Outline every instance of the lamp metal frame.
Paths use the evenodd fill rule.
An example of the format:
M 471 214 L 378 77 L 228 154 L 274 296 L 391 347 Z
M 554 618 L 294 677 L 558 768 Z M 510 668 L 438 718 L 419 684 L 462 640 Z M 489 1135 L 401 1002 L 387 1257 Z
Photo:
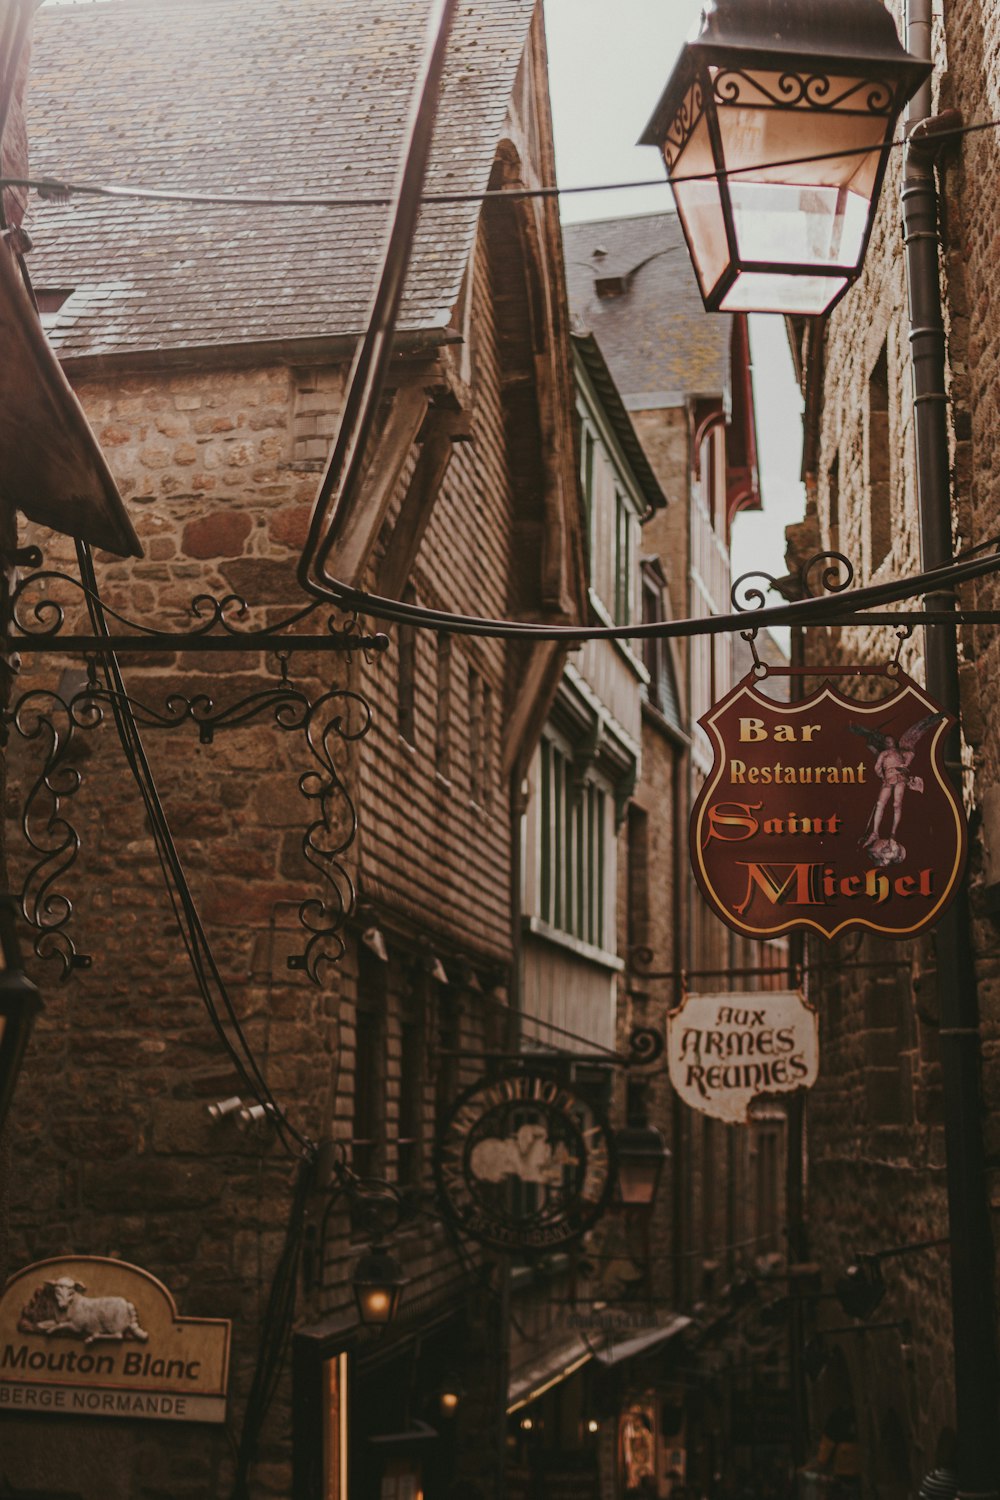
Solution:
M 705 286 L 680 199 L 678 211 L 706 309 L 717 313 L 742 273 L 843 279 L 844 286 L 823 309 L 828 313 L 860 275 L 870 239 L 896 123 L 908 100 L 930 73 L 930 65 L 906 52 L 899 43 L 893 23 L 879 0 L 848 0 L 847 4 L 810 0 L 719 0 L 706 10 L 700 35 L 686 44 L 639 143 L 660 147 L 670 179 L 699 123 L 706 120 L 728 249 L 728 263 L 712 287 Z M 779 112 L 797 112 L 809 117 L 869 119 L 883 123 L 882 139 L 870 148 L 880 153 L 862 243 L 854 266 L 741 259 L 719 112 L 749 104 Z M 833 79 L 846 83 L 836 91 Z M 738 169 L 734 178 L 750 175 Z

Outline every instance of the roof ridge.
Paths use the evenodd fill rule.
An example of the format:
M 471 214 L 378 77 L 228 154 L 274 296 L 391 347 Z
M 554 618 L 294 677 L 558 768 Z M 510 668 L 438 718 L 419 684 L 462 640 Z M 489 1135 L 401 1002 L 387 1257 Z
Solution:
M 679 221 L 679 216 L 675 208 L 661 210 L 652 210 L 637 214 L 605 217 L 601 219 L 563 222 L 562 227 L 563 231 L 603 225 L 631 223 L 642 219 L 663 218 L 669 218 Z

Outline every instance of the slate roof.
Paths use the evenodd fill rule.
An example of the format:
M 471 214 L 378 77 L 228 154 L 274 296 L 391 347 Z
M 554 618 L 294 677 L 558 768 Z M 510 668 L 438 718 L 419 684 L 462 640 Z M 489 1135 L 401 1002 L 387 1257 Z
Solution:
M 720 394 L 730 390 L 730 316 L 706 315 L 676 213 L 666 212 L 562 226 L 570 305 L 575 327 L 594 334 L 627 406 L 681 405 L 687 396 Z M 617 295 L 598 296 L 597 280 L 623 287 Z
M 386 194 L 392 189 L 432 0 L 107 0 L 89 5 L 44 7 L 37 16 L 27 107 L 32 174 L 120 184 L 261 193 Z M 29 226 L 36 245 L 28 263 L 36 287 L 75 289 L 47 328 L 58 353 L 70 357 L 350 335 L 363 330 L 386 225 L 386 209 L 231 208 L 73 198 L 68 204 L 46 204 L 33 195 Z M 458 16 L 450 44 L 428 191 L 485 189 L 536 0 L 468 0 Z M 400 331 L 414 333 L 444 328 L 457 299 L 480 208 L 475 204 L 425 209 L 417 236 Z

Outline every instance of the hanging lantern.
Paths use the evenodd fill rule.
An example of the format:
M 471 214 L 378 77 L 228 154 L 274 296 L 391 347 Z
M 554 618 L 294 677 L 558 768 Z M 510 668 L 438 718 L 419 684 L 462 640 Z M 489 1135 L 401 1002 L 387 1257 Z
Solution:
M 453 1372 L 448 1372 L 442 1379 L 438 1391 L 438 1403 L 441 1416 L 445 1418 L 450 1418 L 454 1417 L 466 1393 L 462 1380 Z
M 360 1319 L 365 1325 L 386 1326 L 395 1320 L 403 1290 L 408 1282 L 396 1257 L 381 1246 L 374 1246 L 359 1259 L 351 1281 Z
M 665 1161 L 670 1154 L 659 1131 L 654 1126 L 627 1126 L 617 1131 L 615 1137 L 615 1152 L 617 1163 L 617 1200 L 626 1207 L 651 1207 L 655 1199 Z
M 905 104 L 929 74 L 931 65 L 910 55 L 900 44 L 891 15 L 879 0 L 715 0 L 705 6 L 699 35 L 686 44 L 641 142 L 661 148 L 705 306 L 710 311 L 821 314 L 834 305 L 860 273 L 896 124 Z

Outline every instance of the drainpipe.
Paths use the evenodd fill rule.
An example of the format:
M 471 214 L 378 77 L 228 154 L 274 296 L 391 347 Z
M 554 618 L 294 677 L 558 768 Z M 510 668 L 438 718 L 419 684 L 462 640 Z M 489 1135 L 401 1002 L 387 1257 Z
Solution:
M 670 961 L 674 976 L 669 1006 L 677 1009 L 683 997 L 682 974 L 687 962 L 686 936 L 690 911 L 689 867 L 685 857 L 686 845 L 682 831 L 686 827 L 684 798 L 690 749 L 680 752 L 675 745 L 671 777 L 673 852 L 673 883 L 671 919 L 672 941 Z M 684 1210 L 684 1175 L 690 1168 L 685 1132 L 686 1127 L 685 1106 L 672 1086 L 670 1092 L 671 1124 L 671 1221 L 672 1293 L 675 1308 L 683 1307 L 685 1299 L 684 1270 L 684 1237 L 686 1226 Z
M 965 883 L 935 929 L 948 1196 L 959 1493 L 965 1497 L 996 1497 L 1000 1462 L 994 1251 L 987 1184 L 978 1002 L 968 895 Z M 922 568 L 933 568 L 952 560 L 950 470 L 945 372 L 946 353 L 940 289 L 938 207 L 932 145 L 914 141 L 906 149 L 902 196 L 912 360 L 917 482 Z M 958 722 L 960 706 L 956 631 L 950 624 L 925 627 L 926 686 L 929 692 Z M 932 0 L 907 0 L 907 45 L 914 55 L 931 60 Z M 932 114 L 930 81 L 912 99 L 906 117 L 908 135 Z M 960 731 L 953 729 L 945 749 L 949 771 L 961 795 Z M 953 593 L 928 597 L 929 609 L 955 609 Z

